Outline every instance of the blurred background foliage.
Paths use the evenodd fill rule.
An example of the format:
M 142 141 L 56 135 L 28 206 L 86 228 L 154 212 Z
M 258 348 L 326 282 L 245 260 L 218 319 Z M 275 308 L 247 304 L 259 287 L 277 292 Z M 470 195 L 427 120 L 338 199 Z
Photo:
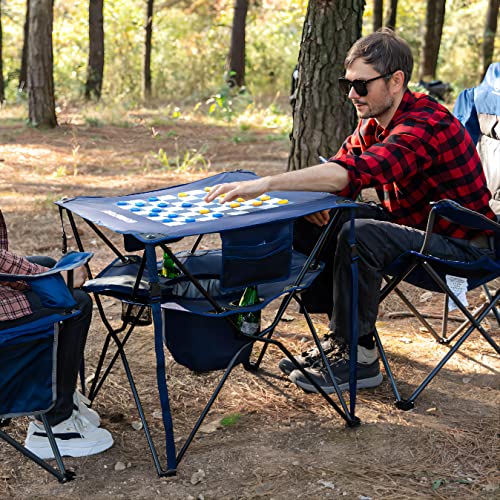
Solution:
M 156 2 L 153 24 L 152 89 L 153 103 L 196 104 L 223 95 L 226 60 L 229 49 L 234 0 L 199 0 L 194 2 Z M 251 0 L 247 18 L 246 46 L 246 81 L 248 90 L 253 99 L 262 102 L 276 102 L 276 96 L 288 97 L 291 75 L 298 58 L 302 27 L 307 7 L 307 0 Z M 105 63 L 102 99 L 109 104 L 120 104 L 126 109 L 142 104 L 142 79 L 145 15 L 145 1 L 104 0 Z M 453 85 L 455 97 L 462 88 L 474 86 L 480 81 L 481 48 L 487 4 L 487 0 L 448 0 L 438 65 L 437 77 Z M 59 0 L 54 3 L 54 71 L 56 98 L 59 105 L 82 99 L 86 77 L 88 54 L 88 0 Z M 17 91 L 17 75 L 21 59 L 25 10 L 25 0 L 2 0 L 4 77 L 7 81 L 6 98 L 9 104 L 26 98 Z M 396 31 L 410 43 L 418 67 L 426 5 L 426 0 L 399 0 Z M 366 1 L 363 34 L 371 32 L 373 2 Z M 499 60 L 499 44 L 497 35 L 494 60 Z M 417 66 L 414 71 L 414 80 L 418 72 Z

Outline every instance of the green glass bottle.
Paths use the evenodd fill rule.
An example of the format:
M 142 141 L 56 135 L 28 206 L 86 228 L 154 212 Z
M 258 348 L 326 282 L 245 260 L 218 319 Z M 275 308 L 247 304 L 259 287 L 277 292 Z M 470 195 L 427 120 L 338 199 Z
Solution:
M 177 277 L 180 273 L 179 269 L 175 265 L 172 259 L 168 254 L 169 253 L 164 252 L 163 257 L 163 262 L 161 272 L 161 276 L 170 279 Z
M 261 314 L 261 310 L 253 312 L 246 312 L 238 314 L 237 319 L 237 327 L 244 333 L 254 335 L 260 332 Z M 258 304 L 259 302 L 257 287 L 254 285 L 246 288 L 239 302 L 239 306 L 243 307 Z

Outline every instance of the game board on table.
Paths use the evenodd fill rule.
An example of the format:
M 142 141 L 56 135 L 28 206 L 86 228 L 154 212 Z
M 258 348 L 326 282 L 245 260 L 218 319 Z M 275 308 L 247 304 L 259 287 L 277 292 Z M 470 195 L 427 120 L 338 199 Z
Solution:
M 293 191 L 287 192 L 270 192 L 250 200 L 239 199 L 232 202 L 221 203 L 219 198 L 209 203 L 203 201 L 208 191 L 215 185 L 228 182 L 238 182 L 257 178 L 256 173 L 245 171 L 234 171 L 219 174 L 189 183 L 152 191 L 113 197 L 78 197 L 55 202 L 62 207 L 96 224 L 124 234 L 134 234 L 139 240 L 150 243 L 200 234 L 206 234 L 259 225 L 278 220 L 288 220 L 329 208 L 356 206 L 355 202 L 326 193 Z
M 169 194 L 159 194 L 129 201 L 125 200 L 117 201 L 114 205 L 122 209 L 161 223 L 166 226 L 177 226 L 189 223 L 209 221 L 226 216 L 236 216 L 250 213 L 255 211 L 271 209 L 288 204 L 290 200 L 264 194 L 254 199 L 246 200 L 242 198 L 226 203 L 221 203 L 222 196 L 208 203 L 203 200 L 212 187 L 208 186 L 204 188 L 179 192 L 177 195 Z

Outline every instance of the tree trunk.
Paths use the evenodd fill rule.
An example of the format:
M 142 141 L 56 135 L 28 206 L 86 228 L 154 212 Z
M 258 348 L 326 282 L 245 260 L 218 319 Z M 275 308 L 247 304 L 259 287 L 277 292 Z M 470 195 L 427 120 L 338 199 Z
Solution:
M 1 106 L 5 99 L 4 87 L 3 68 L 3 33 L 2 29 L 1 12 L 1 1 L 0 3 L 0 106 Z
M 382 27 L 383 23 L 383 0 L 374 0 L 373 17 L 373 30 L 374 32 L 378 30 Z
M 55 108 L 53 73 L 53 52 L 52 41 L 53 19 L 53 0 L 30 0 L 28 59 L 28 84 L 29 122 L 34 126 L 57 127 Z
M 500 0 L 489 0 L 484 31 L 483 50 L 483 73 L 481 79 L 482 80 L 486 74 L 487 70 L 493 59 L 494 45 L 497 28 L 498 19 L 500 3 Z
M 145 31 L 146 31 L 145 42 L 144 68 L 144 72 L 143 76 L 144 80 L 144 95 L 146 99 L 151 98 L 152 92 L 151 60 L 152 46 L 152 39 L 153 17 L 154 0 L 147 0 L 147 7 Z
M 394 30 L 396 26 L 398 0 L 389 0 L 387 7 L 387 9 L 385 15 L 385 20 L 384 25 Z
M 30 1 L 26 0 L 26 12 L 24 26 L 24 35 L 22 52 L 21 65 L 19 76 L 19 81 L 18 88 L 21 90 L 26 90 L 27 82 L 27 71 L 28 51 L 29 29 L 29 23 Z
M 228 85 L 242 87 L 245 83 L 245 35 L 246 19 L 248 7 L 248 0 L 235 0 L 234 15 L 231 37 L 231 44 L 228 61 L 229 72 L 227 77 Z
M 303 29 L 300 49 L 298 69 L 297 97 L 293 111 L 293 130 L 291 136 L 291 149 L 288 161 L 288 170 L 297 170 L 319 163 L 319 156 L 330 157 L 335 154 L 345 139 L 354 129 L 357 121 L 354 108 L 346 96 L 340 93 L 337 79 L 344 74 L 343 63 L 347 52 L 352 45 L 361 35 L 364 0 L 310 0 Z
M 89 53 L 87 77 L 85 88 L 85 97 L 88 101 L 93 98 L 99 100 L 101 96 L 103 80 L 104 60 L 104 36 L 103 13 L 103 0 L 89 0 Z
M 427 5 L 424 32 L 421 63 L 419 79 L 428 81 L 436 78 L 436 71 L 444 21 L 446 0 L 427 0 Z

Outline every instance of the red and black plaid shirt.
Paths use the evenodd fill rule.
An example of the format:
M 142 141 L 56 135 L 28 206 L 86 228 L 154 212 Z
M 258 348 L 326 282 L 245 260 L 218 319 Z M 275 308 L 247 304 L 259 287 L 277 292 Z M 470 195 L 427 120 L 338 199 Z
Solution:
M 28 289 L 28 284 L 21 282 L 0 282 L 0 321 L 13 320 L 27 315 L 32 312 L 26 296 L 22 291 Z M 8 251 L 8 241 L 6 224 L 0 209 L 0 273 L 11 274 L 22 274 L 31 275 L 40 273 L 48 269 L 46 267 L 31 263 L 25 259 L 14 254 Z
M 463 206 L 481 213 L 492 220 L 496 218 L 489 205 L 490 195 L 480 160 L 470 136 L 462 125 L 446 108 L 424 94 L 406 91 L 398 109 L 387 128 L 381 128 L 373 118 L 361 120 L 354 134 L 348 137 L 337 154 L 331 159 L 348 170 L 350 184 L 339 194 L 353 198 L 361 189 L 374 187 L 382 205 L 392 216 L 395 223 L 425 230 L 431 202 L 446 199 L 455 200 Z M 480 232 L 459 226 L 439 217 L 433 230 L 437 233 L 451 237 L 468 239 L 478 236 Z

